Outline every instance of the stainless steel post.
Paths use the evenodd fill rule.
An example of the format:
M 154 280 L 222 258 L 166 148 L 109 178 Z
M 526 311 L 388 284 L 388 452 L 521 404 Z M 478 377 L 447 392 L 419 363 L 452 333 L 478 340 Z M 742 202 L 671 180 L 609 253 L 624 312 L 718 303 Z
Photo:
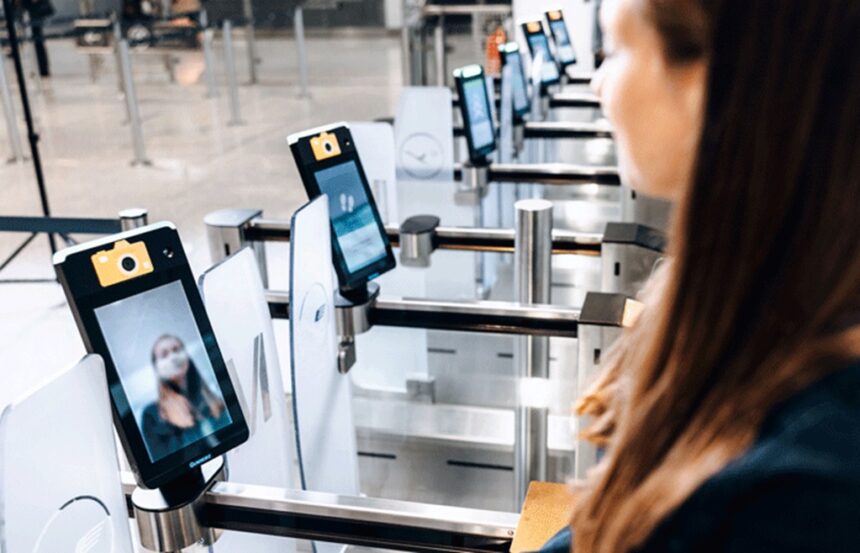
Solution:
M 252 0 L 243 0 L 243 15 L 246 20 L 245 25 L 245 29 L 247 45 L 247 51 L 249 62 L 249 84 L 255 84 L 258 82 L 257 71 L 257 62 L 258 64 L 255 34 L 254 14 L 253 9 Z
M 120 94 L 124 94 L 123 82 L 119 49 L 119 42 L 123 39 L 121 26 L 118 20 L 114 19 L 113 22 L 112 28 L 114 44 L 114 52 L 116 60 L 117 73 L 117 89 Z
M 146 155 L 145 146 L 139 109 L 133 77 L 128 42 L 124 39 L 119 41 L 119 57 L 125 94 L 126 105 L 128 110 L 134 151 L 134 156 L 133 165 L 147 165 L 151 164 Z
M 264 242 L 251 242 L 246 239 L 245 232 L 253 220 L 262 216 L 262 211 L 254 209 L 226 209 L 207 214 L 203 221 L 206 226 L 212 264 L 217 264 L 246 246 L 252 248 L 255 254 L 264 286 L 268 287 L 267 264 Z
M 203 47 L 205 75 L 207 90 L 207 97 L 210 98 L 218 97 L 217 81 L 215 74 L 215 63 L 213 49 L 213 41 L 214 31 L 207 27 L 203 32 Z
M 4 114 L 6 121 L 8 137 L 12 150 L 12 156 L 9 160 L 24 161 L 24 152 L 19 131 L 13 100 L 6 73 L 5 66 L 5 56 L 0 56 L 0 95 L 2 95 L 2 99 Z
M 444 16 L 439 14 L 437 24 L 434 30 L 434 50 L 436 77 L 436 85 L 441 87 L 446 86 L 447 80 L 445 36 L 444 20 Z
M 300 98 L 310 98 L 309 88 L 308 67 L 304 29 L 303 12 L 303 8 L 300 3 L 294 10 L 294 19 L 296 47 L 298 58 L 300 81 Z
M 122 230 L 125 231 L 142 227 L 148 225 L 148 211 L 144 208 L 127 208 L 118 213 Z
M 229 20 L 225 20 L 223 24 L 223 35 L 225 66 L 227 77 L 228 89 L 230 105 L 230 119 L 227 124 L 233 126 L 242 124 L 240 110 L 238 86 L 233 48 L 232 33 L 232 24 Z
M 516 424 L 515 454 L 514 465 L 516 503 L 521 506 L 530 482 L 545 480 L 547 475 L 547 418 L 548 412 L 549 342 L 547 337 L 517 337 L 515 352 L 515 362 L 519 372 L 520 382 Z M 515 280 L 515 302 L 533 304 L 550 304 L 551 284 L 552 224 L 552 202 L 540 199 L 519 200 L 515 205 L 516 215 L 514 264 Z

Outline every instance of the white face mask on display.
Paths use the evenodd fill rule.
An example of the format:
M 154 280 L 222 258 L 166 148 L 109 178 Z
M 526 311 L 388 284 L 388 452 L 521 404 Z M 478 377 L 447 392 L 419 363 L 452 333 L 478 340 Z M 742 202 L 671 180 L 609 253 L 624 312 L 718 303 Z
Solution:
M 163 380 L 171 380 L 183 375 L 187 369 L 188 359 L 187 353 L 183 351 L 172 352 L 165 357 L 156 360 L 155 367 L 159 378 Z

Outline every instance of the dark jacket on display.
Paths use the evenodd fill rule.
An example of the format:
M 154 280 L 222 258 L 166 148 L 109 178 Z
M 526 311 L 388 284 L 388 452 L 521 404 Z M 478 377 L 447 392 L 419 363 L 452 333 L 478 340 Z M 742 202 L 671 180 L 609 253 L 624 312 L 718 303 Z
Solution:
M 860 363 L 825 378 L 780 406 L 769 416 L 756 442 L 745 454 L 708 480 L 657 528 L 638 553 L 770 553 L 856 553 L 860 552 Z M 571 551 L 571 533 L 565 530 L 544 546 L 541 552 L 558 553 Z

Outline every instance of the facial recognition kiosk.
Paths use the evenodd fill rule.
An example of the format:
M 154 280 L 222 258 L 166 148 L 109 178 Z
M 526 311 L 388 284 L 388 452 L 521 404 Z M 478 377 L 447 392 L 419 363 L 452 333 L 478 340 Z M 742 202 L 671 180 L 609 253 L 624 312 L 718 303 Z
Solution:
M 223 478 L 223 461 L 220 456 L 246 441 L 250 432 L 175 226 L 161 222 L 63 250 L 54 255 L 54 265 L 87 350 L 104 358 L 114 424 L 139 486 L 132 498 L 143 544 L 148 549 L 182 548 L 202 540 L 210 544 L 216 536 L 202 528 L 191 529 L 182 537 L 162 533 L 165 518 L 182 517 L 215 481 Z
M 566 25 L 562 10 L 549 10 L 545 14 L 550 33 L 554 41 L 557 58 L 563 71 L 570 66 L 577 64 L 577 56 Z
M 548 37 L 543 26 L 543 22 L 539 20 L 522 22 L 521 27 L 527 42 L 533 63 L 539 63 L 541 68 L 540 74 L 541 80 L 540 85 L 542 92 L 546 92 L 550 86 L 559 84 L 561 80 L 561 75 L 558 63 L 551 49 Z

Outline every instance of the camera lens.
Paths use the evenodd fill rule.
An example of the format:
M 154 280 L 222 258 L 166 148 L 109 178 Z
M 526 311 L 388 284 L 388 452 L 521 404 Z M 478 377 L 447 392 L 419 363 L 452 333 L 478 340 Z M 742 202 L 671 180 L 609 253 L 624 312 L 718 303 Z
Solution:
M 333 147 L 331 143 L 327 141 L 325 142 L 324 143 L 324 148 L 326 152 L 330 153 L 333 151 Z
M 174 251 L 170 248 L 168 247 L 163 250 L 163 255 L 169 259 L 172 259 L 174 255 Z
M 120 261 L 120 268 L 127 273 L 133 272 L 137 267 L 137 260 L 133 257 L 129 255 L 123 257 Z

